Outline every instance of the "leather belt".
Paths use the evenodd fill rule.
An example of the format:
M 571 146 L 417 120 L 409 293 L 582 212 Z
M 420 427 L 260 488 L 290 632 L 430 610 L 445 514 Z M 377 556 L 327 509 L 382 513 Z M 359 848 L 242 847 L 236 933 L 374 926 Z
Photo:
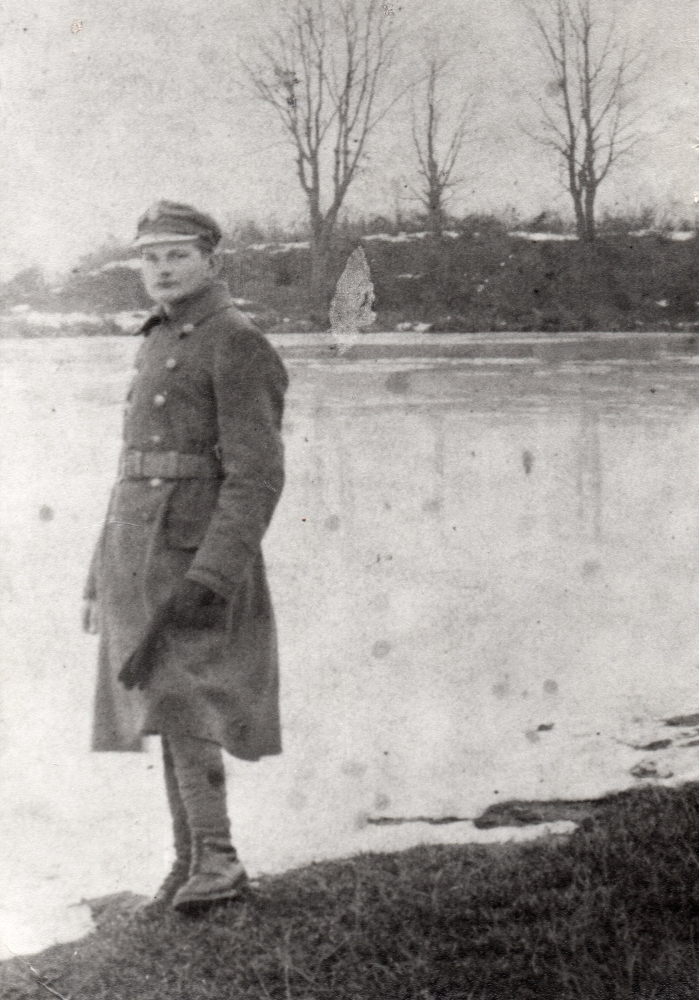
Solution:
M 165 479 L 216 479 L 222 476 L 221 466 L 214 455 L 150 451 L 146 452 L 129 449 L 122 452 L 119 464 L 119 478 L 124 479 L 160 478 Z

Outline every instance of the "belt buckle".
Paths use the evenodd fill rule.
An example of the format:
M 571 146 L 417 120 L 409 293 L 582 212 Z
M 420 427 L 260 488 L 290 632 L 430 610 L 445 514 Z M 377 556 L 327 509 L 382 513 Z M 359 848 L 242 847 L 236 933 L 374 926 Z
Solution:
M 179 452 L 171 451 L 163 454 L 164 464 L 163 477 L 170 479 L 177 479 L 179 472 Z

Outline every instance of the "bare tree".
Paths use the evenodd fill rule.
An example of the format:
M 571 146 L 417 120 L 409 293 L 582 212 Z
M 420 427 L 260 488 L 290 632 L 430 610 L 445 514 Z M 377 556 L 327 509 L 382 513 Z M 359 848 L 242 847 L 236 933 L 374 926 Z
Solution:
M 412 135 L 418 163 L 418 172 L 422 182 L 416 195 L 427 211 L 430 230 L 435 237 L 441 237 L 444 227 L 446 198 L 462 180 L 454 175 L 454 170 L 465 140 L 469 121 L 470 101 L 463 102 L 450 124 L 447 132 L 442 126 L 445 110 L 443 96 L 439 89 L 451 60 L 433 55 L 427 58 L 427 72 L 424 80 L 413 95 L 412 116 Z M 421 108 L 416 109 L 418 101 Z
M 574 205 L 577 233 L 582 240 L 595 239 L 595 202 L 598 189 L 620 157 L 626 155 L 640 138 L 636 127 L 640 116 L 629 113 L 628 89 L 641 73 L 639 52 L 630 52 L 614 18 L 595 13 L 591 0 L 546 0 L 542 6 L 528 6 L 540 39 L 542 54 L 553 77 L 540 101 L 541 131 L 531 137 L 560 155 L 565 172 L 566 184 Z
M 392 6 L 375 0 L 292 0 L 281 27 L 271 32 L 267 41 L 260 44 L 255 64 L 244 64 L 254 95 L 276 111 L 295 150 L 298 178 L 308 202 L 311 232 L 312 282 L 315 295 L 321 298 L 324 292 L 327 257 L 340 209 L 366 151 L 368 137 L 398 98 L 385 97 L 387 75 L 394 56 Z

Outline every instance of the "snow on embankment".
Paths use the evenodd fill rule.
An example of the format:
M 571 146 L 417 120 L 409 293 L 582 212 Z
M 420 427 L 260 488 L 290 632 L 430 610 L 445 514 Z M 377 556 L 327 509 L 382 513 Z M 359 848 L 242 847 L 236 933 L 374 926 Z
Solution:
M 24 337 L 129 334 L 137 332 L 148 314 L 145 310 L 124 311 L 102 315 L 77 311 L 69 312 L 48 312 L 36 310 L 25 304 L 21 304 L 12 307 L 9 311 L 0 314 L 0 337 Z
M 584 254 L 606 275 L 604 288 L 615 286 L 603 301 L 593 301 L 584 288 L 573 287 L 565 276 L 585 250 L 573 233 L 505 229 L 496 231 L 444 230 L 443 272 L 434 283 L 432 237 L 428 231 L 369 233 L 355 240 L 365 245 L 379 301 L 380 323 L 396 332 L 461 332 L 510 329 L 648 329 L 659 323 L 693 329 L 699 322 L 694 292 L 693 256 L 680 245 L 695 238 L 696 232 L 644 229 L 600 236 L 597 252 Z M 139 276 L 139 258 L 113 259 L 91 270 L 71 272 L 58 287 L 44 287 L 36 294 L 19 288 L 0 290 L 0 338 L 128 335 L 137 332 L 149 307 Z M 256 296 L 254 301 L 234 299 L 236 305 L 268 332 L 309 332 L 322 326 L 306 301 L 310 245 L 307 240 L 257 243 L 224 249 L 224 275 L 232 287 Z M 613 247 L 615 264 L 611 275 L 600 257 L 608 243 Z M 660 322 L 656 312 L 665 309 L 669 318 Z M 344 263 L 339 249 L 332 267 Z

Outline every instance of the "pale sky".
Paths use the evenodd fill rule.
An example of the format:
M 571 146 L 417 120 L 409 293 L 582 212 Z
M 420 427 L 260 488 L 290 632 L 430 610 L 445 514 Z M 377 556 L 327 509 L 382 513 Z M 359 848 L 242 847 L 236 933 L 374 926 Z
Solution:
M 138 215 L 159 196 L 192 201 L 222 218 L 302 221 L 305 204 L 294 172 L 293 155 L 275 118 L 240 90 L 238 60 L 274 22 L 279 4 L 268 0 L 40 0 L 0 0 L 0 118 L 4 155 L 0 201 L 0 278 L 34 262 L 52 271 L 64 271 L 110 235 L 128 240 Z M 459 172 L 467 179 L 452 207 L 459 211 L 502 211 L 511 206 L 525 217 L 547 208 L 569 211 L 569 199 L 559 185 L 556 161 L 525 137 L 521 124 L 532 121 L 531 97 L 545 80 L 521 0 L 394 0 L 395 17 L 405 33 L 399 75 L 402 80 L 418 68 L 421 45 L 429 35 L 454 51 L 455 97 L 470 91 L 474 96 L 472 137 Z M 699 185 L 699 153 L 692 147 L 699 132 L 699 76 L 694 49 L 699 32 L 699 0 L 620 0 L 620 25 L 645 51 L 648 64 L 637 98 L 651 107 L 644 121 L 645 138 L 630 161 L 602 188 L 600 204 L 628 211 L 650 203 L 691 218 Z M 403 102 L 370 144 L 368 161 L 347 202 L 350 211 L 393 215 L 401 183 L 413 180 L 408 101 Z

